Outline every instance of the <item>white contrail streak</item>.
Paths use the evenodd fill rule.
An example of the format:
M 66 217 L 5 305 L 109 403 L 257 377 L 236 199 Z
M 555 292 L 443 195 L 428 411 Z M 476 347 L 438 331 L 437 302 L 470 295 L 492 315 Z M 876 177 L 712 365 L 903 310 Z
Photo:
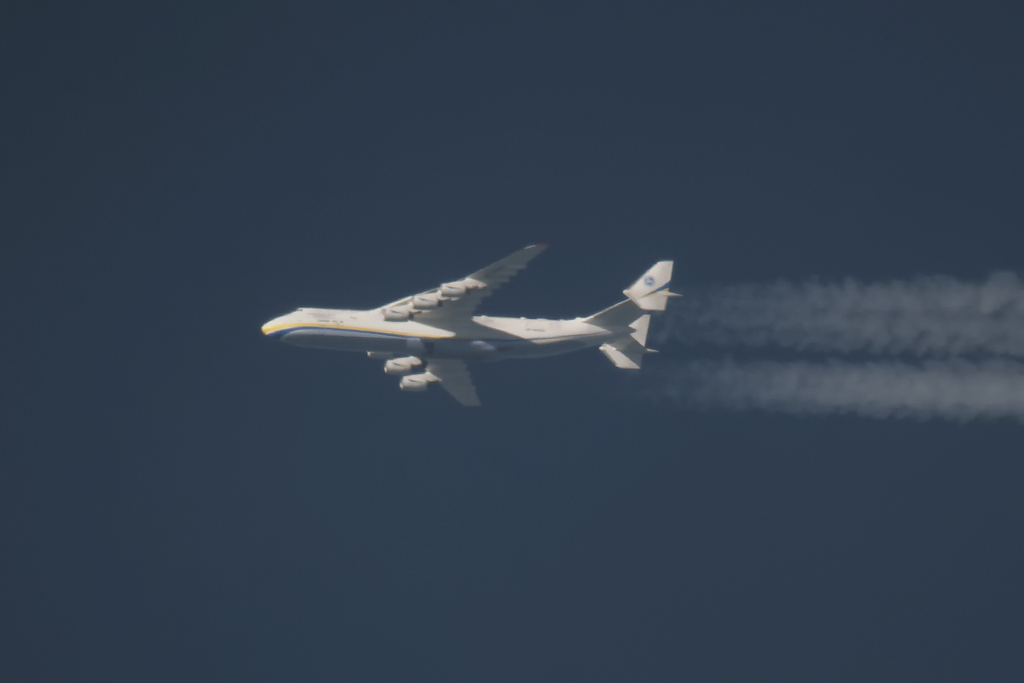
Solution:
M 947 357 L 968 354 L 1024 357 L 1024 283 L 1013 273 L 995 273 L 981 283 L 969 283 L 942 276 L 921 277 L 911 280 L 864 284 L 850 279 L 836 285 L 813 282 L 721 286 L 687 291 L 668 313 L 661 328 L 660 341 L 750 347 L 771 346 L 810 351 L 857 352 Z
M 900 362 L 782 362 L 760 361 L 739 362 L 731 360 L 681 362 L 662 367 L 648 374 L 643 394 L 654 399 L 668 399 L 682 407 L 695 408 L 760 409 L 801 415 L 847 413 L 870 417 L 941 418 L 963 421 L 978 418 L 1013 418 L 1024 421 L 1024 364 L 1008 360 L 971 361 L 952 359 L 914 365 Z

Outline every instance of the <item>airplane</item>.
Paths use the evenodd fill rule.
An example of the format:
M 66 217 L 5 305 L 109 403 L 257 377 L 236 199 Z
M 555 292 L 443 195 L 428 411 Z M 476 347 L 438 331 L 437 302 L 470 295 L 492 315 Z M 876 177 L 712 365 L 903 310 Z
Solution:
M 596 346 L 617 368 L 639 370 L 643 355 L 654 351 L 645 347 L 651 313 L 665 310 L 669 297 L 680 296 L 668 290 L 674 262 L 659 261 L 622 293 L 628 298 L 589 317 L 561 320 L 495 317 L 474 314 L 481 301 L 514 276 L 545 249 L 548 245 L 535 243 L 465 277 L 367 311 L 303 308 L 271 320 L 261 327 L 264 334 L 298 346 L 334 350 L 366 352 L 370 358 L 384 360 L 384 373 L 400 377 L 399 388 L 406 391 L 423 391 L 436 382 L 464 406 L 481 405 L 466 362 L 552 356 Z

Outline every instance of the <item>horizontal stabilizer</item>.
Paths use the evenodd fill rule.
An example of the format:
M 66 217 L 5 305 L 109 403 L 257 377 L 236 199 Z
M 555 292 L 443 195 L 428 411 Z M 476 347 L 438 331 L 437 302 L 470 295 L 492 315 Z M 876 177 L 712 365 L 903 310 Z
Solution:
M 619 327 L 619 328 L 628 326 L 631 322 L 635 321 L 642 312 L 631 300 L 627 299 L 597 313 L 585 319 L 585 322 L 609 329 Z
M 620 341 L 602 344 L 599 349 L 617 368 L 637 370 L 640 369 L 642 358 L 646 350 L 643 346 L 639 344 L 629 337 L 626 342 Z

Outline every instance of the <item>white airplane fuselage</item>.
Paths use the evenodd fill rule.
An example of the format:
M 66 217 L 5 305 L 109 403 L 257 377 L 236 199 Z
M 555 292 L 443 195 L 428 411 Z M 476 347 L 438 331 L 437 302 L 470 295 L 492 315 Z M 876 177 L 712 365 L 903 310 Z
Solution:
M 675 295 L 668 291 L 673 262 L 659 261 L 623 292 L 627 299 L 585 318 L 565 320 L 495 317 L 474 314 L 481 301 L 521 270 L 547 245 L 530 245 L 468 276 L 370 310 L 302 308 L 267 322 L 262 328 L 264 334 L 298 346 L 330 350 L 362 352 L 373 358 L 385 360 L 384 373 L 400 376 L 399 388 L 406 391 L 424 391 L 432 384 L 438 384 L 465 407 L 481 405 L 466 362 L 553 356 L 596 346 L 618 369 L 639 370 L 643 355 L 652 351 L 645 346 L 652 311 L 664 311 L 668 298 Z
M 363 311 L 305 308 L 271 320 L 261 328 L 264 334 L 298 346 L 331 350 L 362 352 L 383 358 L 390 355 L 482 361 L 550 356 L 601 345 L 633 331 L 626 327 L 612 330 L 586 322 L 582 319 L 558 320 L 473 316 L 468 320 L 440 327 L 414 321 L 387 321 L 380 310 Z

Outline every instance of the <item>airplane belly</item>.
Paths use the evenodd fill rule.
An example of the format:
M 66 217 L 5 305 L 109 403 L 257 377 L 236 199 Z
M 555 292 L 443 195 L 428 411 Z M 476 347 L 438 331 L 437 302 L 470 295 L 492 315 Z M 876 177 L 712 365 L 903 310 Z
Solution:
M 429 356 L 439 358 L 449 358 L 481 360 L 488 360 L 500 352 L 500 348 L 491 342 L 480 340 L 452 339 L 443 339 L 424 342 Z
M 570 337 L 524 339 L 424 339 L 375 331 L 318 327 L 303 327 L 280 334 L 281 340 L 297 346 L 329 350 L 361 352 L 374 351 L 442 359 L 457 359 L 481 361 L 491 361 L 509 358 L 528 358 L 558 355 L 598 345 L 604 340 L 597 335 Z
M 424 347 L 422 341 L 417 338 L 402 337 L 377 333 L 352 330 L 324 329 L 312 328 L 291 331 L 282 336 L 282 341 L 302 347 L 332 350 L 364 352 L 369 351 L 384 351 L 400 353 L 421 353 Z
M 522 340 L 493 342 L 498 348 L 498 353 L 494 355 L 494 360 L 509 358 L 534 358 L 558 355 L 584 349 L 602 343 L 590 338 L 560 338 L 556 339 Z

